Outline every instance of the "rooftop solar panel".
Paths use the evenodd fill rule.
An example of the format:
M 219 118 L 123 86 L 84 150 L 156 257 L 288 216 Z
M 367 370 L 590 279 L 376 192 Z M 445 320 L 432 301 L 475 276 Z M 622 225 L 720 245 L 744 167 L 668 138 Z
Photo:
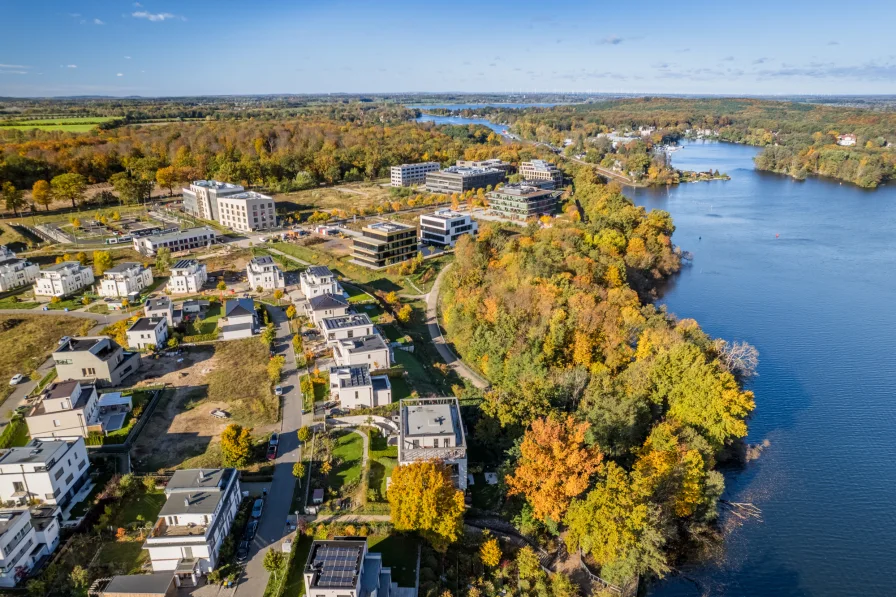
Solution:
M 318 542 L 315 546 L 311 561 L 311 568 L 318 573 L 316 580 L 314 584 L 320 587 L 341 587 L 354 586 L 362 565 L 363 545 L 336 545 Z

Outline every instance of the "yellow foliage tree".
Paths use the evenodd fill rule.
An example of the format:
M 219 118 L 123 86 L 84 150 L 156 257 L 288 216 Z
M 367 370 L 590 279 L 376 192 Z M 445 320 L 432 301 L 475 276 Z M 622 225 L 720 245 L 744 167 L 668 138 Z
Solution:
M 497 567 L 500 562 L 500 559 L 502 554 L 500 546 L 497 539 L 493 537 L 487 537 L 480 547 L 480 557 L 484 565 L 491 568 Z
M 443 552 L 461 536 L 464 505 L 463 493 L 453 485 L 449 467 L 440 461 L 419 461 L 408 465 L 398 467 L 393 471 L 391 483 L 388 490 L 388 499 L 391 509 L 391 519 L 396 531 L 416 531 L 438 551 Z

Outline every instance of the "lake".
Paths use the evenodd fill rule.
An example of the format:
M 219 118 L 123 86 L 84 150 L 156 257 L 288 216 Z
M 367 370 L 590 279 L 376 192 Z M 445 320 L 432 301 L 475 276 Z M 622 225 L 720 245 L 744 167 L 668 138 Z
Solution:
M 508 103 L 504 104 L 496 103 L 490 104 L 443 104 L 421 105 L 407 105 L 406 107 L 412 109 L 425 110 L 430 109 L 447 109 L 452 110 L 473 109 L 477 109 L 485 107 L 498 107 L 514 109 L 537 107 L 550 107 L 562 104 L 540 103 L 534 103 L 530 104 L 520 103 Z M 422 114 L 420 117 L 416 118 L 416 122 L 432 122 L 436 124 L 462 125 L 475 124 L 485 126 L 501 134 L 508 127 L 505 125 L 495 124 L 488 120 L 484 119 L 442 116 L 426 114 Z
M 698 142 L 672 154 L 675 167 L 691 170 L 717 169 L 730 175 L 732 180 L 684 184 L 666 189 L 629 189 L 625 192 L 643 207 L 670 211 L 677 226 L 673 242 L 694 254 L 694 261 L 671 281 L 660 302 L 680 317 L 695 318 L 711 336 L 750 342 L 760 350 L 759 376 L 751 383 L 757 404 L 748 439 L 751 443 L 771 442 L 760 458 L 740 471 L 727 473 L 726 500 L 755 503 L 762 511 L 764 520 L 736 526 L 728 535 L 724 555 L 716 562 L 683 571 L 704 589 L 685 579 L 670 577 L 649 591 L 655 597 L 712 595 L 842 597 L 848 595 L 890 595 L 896 593 L 896 516 L 892 515 L 896 473 L 896 312 L 890 304 L 896 294 L 896 233 L 896 187 L 870 191 L 828 180 L 812 179 L 802 182 L 754 170 L 751 159 L 758 150 L 747 146 Z

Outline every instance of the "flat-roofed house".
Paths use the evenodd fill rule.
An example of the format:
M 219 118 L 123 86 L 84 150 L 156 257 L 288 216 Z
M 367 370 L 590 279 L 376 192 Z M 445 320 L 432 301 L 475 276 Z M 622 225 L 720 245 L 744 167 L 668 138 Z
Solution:
M 97 580 L 91 588 L 89 594 L 98 597 L 175 597 L 179 584 L 177 578 L 169 572 L 159 572 L 161 573 L 121 575 Z
M 350 314 L 334 317 L 328 317 L 321 319 L 319 326 L 329 345 L 333 344 L 337 341 L 342 339 L 366 336 L 373 334 L 375 329 L 373 324 L 368 315 L 363 314 Z
M 86 336 L 82 337 L 74 337 L 59 346 L 52 354 L 55 364 L 58 381 L 75 380 L 90 380 L 101 385 L 119 386 L 125 378 L 138 370 L 140 366 L 140 357 L 138 353 L 125 351 L 113 340 L 105 336 Z
M 304 568 L 303 575 L 305 594 L 310 597 L 415 597 L 417 589 L 400 587 L 392 580 L 391 569 L 383 565 L 381 554 L 368 552 L 366 537 L 338 537 L 331 540 L 315 540 L 312 544 Z M 406 562 L 410 567 L 414 562 Z
M 362 237 L 353 237 L 352 257 L 355 262 L 366 267 L 380 268 L 406 261 L 415 257 L 418 251 L 417 231 L 416 226 L 410 226 L 397 222 L 380 221 L 369 225 L 362 228 Z
M 453 397 L 424 399 L 406 399 L 401 401 L 399 413 L 400 417 L 398 464 L 403 465 L 422 460 L 440 460 L 451 468 L 453 481 L 459 489 L 465 490 L 467 486 L 467 458 L 465 437 L 458 399 Z
M 0 510 L 0 587 L 12 588 L 28 577 L 35 565 L 55 551 L 59 542 L 59 526 L 55 508 L 33 508 L 35 509 Z
M 14 252 L 13 252 L 4 245 L 0 245 L 0 292 L 8 291 L 23 286 L 30 284 L 35 281 L 40 274 L 40 270 L 39 266 L 25 259 L 17 258 Z
M 489 203 L 489 209 L 509 218 L 517 220 L 526 220 L 530 218 L 553 214 L 557 211 L 558 203 L 558 192 L 540 188 L 527 184 L 521 183 L 519 184 L 509 184 L 488 193 Z
M 133 238 L 134 249 L 144 255 L 155 256 L 160 248 L 167 248 L 173 253 L 207 247 L 215 243 L 218 235 L 216 231 L 207 227 L 182 230 L 161 234 Z
M 420 244 L 432 245 L 442 247 L 454 247 L 458 239 L 465 234 L 475 235 L 478 230 L 478 223 L 468 214 L 463 214 L 447 209 L 441 209 L 429 214 L 421 214 L 419 218 L 420 230 Z
M 521 162 L 519 170 L 520 174 L 525 181 L 535 181 L 539 182 L 550 181 L 555 189 L 561 187 L 563 183 L 563 175 L 562 171 L 558 169 L 556 165 L 544 160 L 537 159 L 535 160 Z
M 99 294 L 104 297 L 121 298 L 127 297 L 133 293 L 138 293 L 151 286 L 153 282 L 153 277 L 151 269 L 137 262 L 125 262 L 105 271 L 104 276 L 100 283 Z
M 24 416 L 31 438 L 46 439 L 73 439 L 79 437 L 87 438 L 91 431 L 102 432 L 103 426 L 99 415 L 98 394 L 94 385 L 74 380 L 51 383 L 42 393 L 37 401 Z
M 157 318 L 163 318 L 167 320 L 169 329 L 175 327 L 181 323 L 185 309 L 175 309 L 173 304 L 169 297 L 164 296 L 147 299 L 144 303 L 144 312 L 146 317 Z
M 373 407 L 391 404 L 391 385 L 387 376 L 371 376 L 369 364 L 360 365 L 339 367 L 335 366 L 330 368 L 329 377 L 332 398 L 339 401 L 343 408 L 351 409 L 361 407 Z
M 336 365 L 341 367 L 365 364 L 374 370 L 390 368 L 391 364 L 391 355 L 390 348 L 379 334 L 343 339 L 333 343 L 333 357 Z
M 32 500 L 58 506 L 63 509 L 67 506 L 89 477 L 90 464 L 88 460 L 84 439 L 79 437 L 73 440 L 57 440 L 49 441 L 33 438 L 26 446 L 10 448 L 0 456 L 0 501 L 5 502 L 11 501 L 20 504 L 25 504 Z

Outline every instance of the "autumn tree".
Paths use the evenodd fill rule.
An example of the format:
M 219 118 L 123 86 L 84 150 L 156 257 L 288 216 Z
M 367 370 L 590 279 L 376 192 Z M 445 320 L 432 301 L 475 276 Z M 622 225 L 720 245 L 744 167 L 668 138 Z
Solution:
M 282 370 L 285 363 L 285 357 L 281 355 L 277 355 L 269 360 L 267 366 L 267 371 L 269 379 L 273 383 L 279 382 Z
M 234 423 L 232 423 L 225 428 L 221 435 L 221 446 L 224 466 L 240 467 L 244 466 L 248 463 L 251 453 L 251 437 L 250 430 Z
M 404 304 L 398 311 L 396 315 L 399 322 L 407 324 L 411 320 L 412 312 L 412 308 L 410 304 Z
M 303 443 L 307 442 L 310 438 L 310 430 L 308 426 L 301 426 L 297 431 L 298 440 Z
M 159 168 L 156 172 L 155 178 L 159 186 L 167 189 L 169 195 L 173 195 L 174 188 L 181 179 L 181 170 L 173 166 L 166 166 L 168 167 Z
M 15 187 L 11 182 L 7 181 L 2 184 L 2 189 L 0 189 L 5 206 L 7 210 L 12 210 L 15 216 L 18 217 L 18 210 L 26 204 L 23 192 Z
M 293 319 L 295 318 L 297 313 L 296 309 L 294 305 L 290 304 L 287 308 L 285 312 L 286 315 L 288 319 Z
M 391 509 L 391 519 L 396 531 L 416 531 L 437 550 L 443 552 L 461 536 L 464 505 L 463 493 L 454 486 L 448 466 L 439 461 L 418 461 L 395 469 L 392 474 L 392 480 L 388 490 L 388 499 Z
M 166 272 L 170 268 L 171 262 L 171 250 L 167 247 L 162 247 L 157 250 L 156 255 L 155 267 L 160 272 Z
M 516 562 L 518 574 L 521 580 L 534 581 L 542 578 L 545 574 L 541 567 L 538 555 L 531 546 L 526 545 L 517 552 L 516 558 Z
M 87 185 L 87 180 L 81 174 L 73 173 L 66 173 L 54 177 L 50 182 L 53 196 L 58 199 L 63 200 L 69 200 L 74 208 L 84 197 Z
M 497 567 L 500 562 L 502 552 L 497 538 L 493 537 L 487 531 L 482 544 L 481 544 L 479 552 L 480 558 L 485 566 L 491 568 Z
M 98 250 L 93 251 L 93 267 L 95 275 L 99 276 L 104 274 L 107 270 L 111 268 L 113 264 L 113 259 L 110 251 Z
M 75 259 L 79 262 L 81 266 L 87 266 L 89 262 L 89 258 L 85 252 L 81 251 L 75 255 Z
M 261 341 L 265 346 L 270 347 L 273 343 L 276 338 L 276 329 L 273 324 L 268 324 L 262 331 L 260 338 Z
M 48 212 L 50 204 L 54 201 L 50 183 L 45 180 L 37 180 L 32 187 L 32 200 L 36 205 L 43 206 Z
M 562 520 L 571 499 L 579 495 L 588 488 L 591 477 L 598 469 L 603 457 L 598 448 L 587 446 L 585 440 L 589 424 L 585 422 L 577 423 L 572 416 L 561 418 L 551 416 L 534 420 L 524 435 L 520 447 L 520 457 L 513 474 L 506 477 L 509 493 L 523 495 L 532 507 L 534 516 L 540 520 L 558 522 Z
M 220 280 L 216 285 L 216 289 L 223 292 L 227 287 L 226 283 L 224 280 Z
M 301 480 L 305 476 L 306 470 L 305 466 L 302 462 L 298 461 L 294 464 L 292 471 L 293 476 Z

